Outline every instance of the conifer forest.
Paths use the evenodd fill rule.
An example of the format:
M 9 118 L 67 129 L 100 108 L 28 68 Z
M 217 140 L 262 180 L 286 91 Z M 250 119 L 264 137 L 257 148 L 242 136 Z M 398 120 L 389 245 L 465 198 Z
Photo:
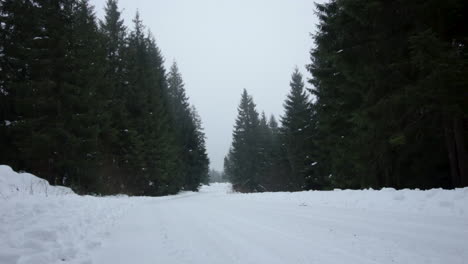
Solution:
M 284 102 L 285 111 L 279 122 L 274 118 L 259 114 L 252 97 L 245 90 L 240 100 L 231 149 L 225 159 L 225 173 L 238 191 L 266 191 L 328 190 L 336 188 L 353 189 L 392 187 L 397 189 L 410 188 L 451 188 L 468 186 L 468 26 L 468 5 L 466 1 L 421 1 L 335 0 L 317 6 L 319 21 L 318 30 L 313 36 L 314 46 L 311 50 L 307 69 L 313 78 L 307 80 L 296 70 L 292 73 L 290 93 Z
M 208 181 L 209 162 L 205 146 L 205 138 L 200 118 L 194 106 L 189 104 L 185 91 L 183 80 L 176 63 L 168 70 L 163 67 L 163 57 L 151 33 L 144 25 L 137 12 L 133 21 L 133 28 L 125 28 L 116 0 L 107 1 L 104 19 L 97 21 L 88 0 L 21 1 L 17 0 L 4 0 L 0 7 L 0 61 L 1 65 L 0 72 L 0 163 L 9 165 L 18 170 L 27 171 L 46 179 L 52 184 L 69 186 L 80 193 L 150 195 L 174 194 L 181 190 L 197 190 L 200 184 Z
M 284 115 L 276 116 L 258 110 L 248 87 L 239 87 L 238 115 L 234 123 L 231 146 L 224 159 L 224 172 L 217 177 L 231 182 L 236 191 L 249 192 L 384 188 L 455 188 L 468 186 L 468 3 L 464 0 L 437 1 L 433 0 L 395 1 L 371 0 L 332 0 L 315 6 L 319 21 L 316 32 L 311 32 L 309 64 L 291 68 L 290 91 L 284 101 Z M 107 0 L 104 18 L 98 19 L 89 0 L 2 0 L 0 6 L 0 164 L 7 164 L 17 171 L 27 171 L 47 180 L 50 184 L 67 186 L 82 194 L 120 194 L 158 196 L 177 193 L 182 190 L 197 191 L 202 184 L 208 183 L 210 168 L 202 119 L 186 93 L 183 76 L 176 62 L 166 70 L 164 56 L 151 32 L 136 12 L 130 28 L 124 22 L 117 0 Z

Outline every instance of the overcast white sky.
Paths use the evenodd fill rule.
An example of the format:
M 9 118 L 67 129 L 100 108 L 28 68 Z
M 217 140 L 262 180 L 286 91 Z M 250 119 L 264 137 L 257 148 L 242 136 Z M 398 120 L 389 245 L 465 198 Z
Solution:
M 192 104 L 196 106 L 202 119 L 207 139 L 207 146 L 212 168 L 222 170 L 224 157 L 231 143 L 233 126 L 242 89 L 246 88 L 253 97 L 259 112 L 264 111 L 268 115 L 273 114 L 278 118 L 283 112 L 283 102 L 288 92 L 291 73 L 296 65 L 305 76 L 309 78 L 304 66 L 310 62 L 309 52 L 313 44 L 310 34 L 314 32 L 317 22 L 313 0 L 174 0 L 120 0 L 119 5 L 126 23 L 130 27 L 137 8 L 144 23 L 152 32 L 166 60 L 166 70 L 175 59 L 184 78 L 186 90 Z M 89 0 L 96 7 L 96 13 L 99 18 L 103 18 L 103 10 L 106 0 Z

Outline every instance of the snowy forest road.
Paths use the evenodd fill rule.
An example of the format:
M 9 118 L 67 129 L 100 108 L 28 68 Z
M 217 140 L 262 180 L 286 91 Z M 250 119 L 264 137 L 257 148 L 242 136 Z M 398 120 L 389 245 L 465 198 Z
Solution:
M 430 207 L 423 203 L 418 203 L 421 209 L 424 205 L 427 210 L 412 212 L 393 210 L 391 206 L 386 209 L 383 201 L 368 201 L 368 206 L 357 206 L 358 201 L 351 198 L 346 202 L 346 191 L 338 200 L 342 200 L 341 205 L 332 199 L 324 203 L 316 199 L 308 199 L 310 192 L 295 193 L 235 194 L 229 193 L 227 184 L 216 184 L 210 187 L 205 187 L 198 193 L 187 193 L 163 199 L 145 198 L 134 198 L 143 199 L 127 212 L 110 231 L 110 235 L 102 242 L 102 247 L 91 253 L 93 263 L 136 263 L 140 264 L 169 263 L 338 263 L 467 263 L 468 222 L 465 215 L 458 217 L 430 213 Z M 394 199 L 404 203 L 406 197 L 400 193 Z M 374 202 L 380 206 L 371 207 Z

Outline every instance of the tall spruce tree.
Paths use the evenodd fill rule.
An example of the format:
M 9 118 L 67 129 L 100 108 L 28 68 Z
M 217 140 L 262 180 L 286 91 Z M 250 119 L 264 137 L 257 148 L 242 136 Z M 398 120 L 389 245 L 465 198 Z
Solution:
M 128 137 L 129 117 L 125 102 L 127 93 L 127 82 L 125 76 L 126 69 L 127 31 L 120 13 L 116 0 L 108 0 L 104 9 L 105 13 L 104 19 L 99 22 L 101 35 L 102 45 L 105 51 L 105 63 L 104 67 L 106 85 L 98 93 L 103 110 L 103 118 L 107 126 L 103 126 L 100 136 L 101 140 L 100 147 L 104 153 L 103 158 L 103 163 L 98 173 L 98 177 L 100 178 L 101 188 L 104 193 L 125 192 L 127 177 L 129 173 L 126 161 L 130 158 L 129 153 Z
M 258 191 L 262 188 L 259 187 L 259 170 L 260 150 L 258 141 L 259 137 L 259 118 L 252 98 L 244 88 L 238 110 L 238 115 L 235 123 L 233 135 L 232 147 L 228 158 L 229 174 L 234 189 L 238 191 L 245 192 Z
M 289 189 L 290 175 L 290 170 L 288 161 L 286 153 L 286 146 L 283 141 L 281 130 L 275 117 L 272 114 L 269 119 L 268 124 L 271 134 L 271 142 L 269 158 L 269 162 L 266 173 L 269 178 L 268 182 L 264 184 L 269 187 L 267 189 L 270 191 L 284 191 Z
M 198 188 L 198 184 L 194 178 L 194 170 L 196 166 L 194 149 L 196 149 L 196 130 L 194 121 L 191 115 L 190 106 L 185 91 L 183 80 L 176 63 L 174 62 L 168 74 L 168 93 L 170 102 L 170 106 L 173 122 L 175 128 L 176 140 L 179 146 L 181 172 L 183 179 L 183 185 L 185 189 L 193 190 Z
M 202 123 L 201 119 L 195 107 L 196 106 L 192 106 L 190 111 L 192 119 L 195 125 L 195 145 L 194 143 L 195 148 L 189 152 L 193 153 L 194 157 L 194 161 L 192 169 L 193 177 L 190 188 L 191 190 L 198 191 L 198 187 L 202 184 L 208 184 L 209 180 L 209 160 L 206 148 L 206 138 L 205 134 L 203 130 Z
M 66 65 L 62 95 L 58 121 L 63 124 L 63 132 L 69 135 L 59 151 L 63 154 L 60 159 L 62 174 L 61 184 L 76 186 L 75 189 L 85 192 L 95 191 L 96 181 L 95 172 L 102 158 L 102 153 L 99 149 L 99 136 L 100 132 L 107 121 L 102 116 L 103 110 L 99 102 L 98 91 L 104 87 L 103 71 L 104 53 L 99 41 L 100 37 L 93 9 L 86 0 L 81 0 L 72 5 L 69 11 L 71 16 L 71 33 L 68 37 L 68 45 L 64 60 Z
M 205 137 L 202 130 L 201 121 L 194 107 L 190 106 L 185 90 L 183 80 L 176 63 L 174 62 L 168 74 L 168 90 L 175 131 L 176 140 L 179 145 L 179 149 L 180 153 L 179 158 L 184 180 L 184 188 L 188 190 L 196 191 L 202 182 L 207 183 L 208 167 L 208 160 L 205 147 Z
M 305 180 L 309 178 L 308 169 L 311 163 L 311 147 L 310 128 L 312 117 L 312 113 L 311 104 L 304 88 L 304 83 L 302 79 L 302 75 L 296 67 L 292 75 L 292 79 L 290 84 L 291 90 L 284 104 L 285 110 L 285 114 L 281 119 L 282 125 L 281 129 L 283 142 L 285 148 L 290 171 L 290 188 L 293 190 L 301 190 L 307 188 Z
M 168 88 L 165 69 L 163 65 L 164 60 L 159 49 L 156 45 L 154 38 L 150 33 L 147 39 L 149 49 L 148 54 L 150 74 L 151 78 L 149 82 L 152 86 L 149 94 L 148 101 L 149 108 L 147 118 L 148 116 L 147 128 L 148 138 L 148 153 L 147 160 L 153 172 L 152 181 L 158 182 L 156 194 L 176 193 L 182 188 L 183 184 L 180 167 L 180 161 L 178 157 L 177 140 L 174 134 L 176 129 L 171 118 L 170 101 L 168 94 Z
M 233 182 L 234 174 L 233 160 L 232 155 L 233 151 L 231 146 L 228 152 L 224 158 L 223 163 L 223 170 L 224 178 L 228 181 L 232 183 Z
M 258 164 L 258 176 L 259 190 L 263 190 L 265 191 L 269 189 L 268 185 L 271 181 L 269 170 L 272 160 L 272 133 L 268 124 L 266 116 L 264 112 L 262 112 L 259 124 L 258 130 L 258 159 L 259 157 Z

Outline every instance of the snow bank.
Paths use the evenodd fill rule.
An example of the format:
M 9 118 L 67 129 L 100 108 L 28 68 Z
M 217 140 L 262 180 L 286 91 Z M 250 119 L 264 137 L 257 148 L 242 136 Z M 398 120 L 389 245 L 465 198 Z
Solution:
M 123 197 L 110 197 L 102 198 L 76 195 L 70 188 L 49 185 L 47 181 L 27 173 L 17 173 L 7 166 L 0 166 L 0 264 L 38 264 L 69 263 L 90 263 L 89 252 L 93 249 L 99 248 L 102 240 L 108 236 L 108 231 L 127 209 L 132 206 L 132 201 Z
M 283 202 L 293 202 L 301 206 L 330 207 L 348 209 L 357 209 L 365 211 L 375 211 L 398 212 L 404 213 L 449 216 L 468 216 L 468 188 L 460 188 L 453 190 L 436 189 L 426 190 L 412 190 L 408 189 L 398 190 L 391 188 L 385 188 L 381 190 L 348 190 L 318 191 L 288 192 L 241 194 L 234 195 L 232 199 L 244 199 Z
M 27 173 L 18 173 L 14 171 L 8 166 L 0 165 L 0 197 L 7 199 L 16 196 L 32 195 L 33 196 L 58 196 L 74 194 L 74 192 L 69 188 L 61 186 L 52 186 L 45 180 L 31 174 Z

